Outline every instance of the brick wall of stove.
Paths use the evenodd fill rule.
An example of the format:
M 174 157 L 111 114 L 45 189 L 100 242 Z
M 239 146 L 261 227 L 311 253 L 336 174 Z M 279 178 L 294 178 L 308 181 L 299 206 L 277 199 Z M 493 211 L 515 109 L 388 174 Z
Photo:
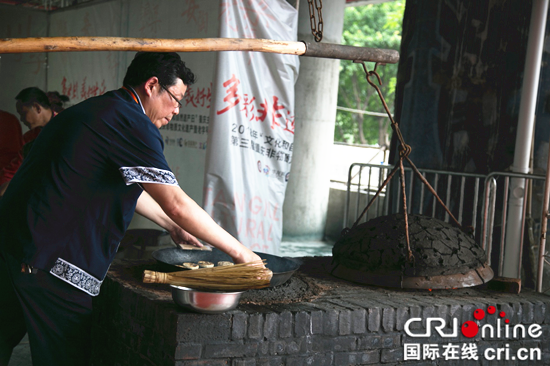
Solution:
M 472 318 L 473 311 L 478 307 L 486 307 L 487 304 L 418 305 L 404 302 L 398 307 L 372 306 L 372 301 L 363 306 L 345 299 L 264 307 L 241 305 L 237 310 L 217 315 L 203 315 L 181 311 L 170 301 L 162 301 L 146 296 L 107 278 L 102 288 L 103 295 L 95 304 L 95 317 L 93 335 L 94 365 L 117 365 L 148 366 L 175 365 L 179 366 L 218 365 L 248 366 L 271 365 L 366 365 L 374 364 L 393 365 L 433 365 L 431 361 L 404 361 L 404 343 L 420 343 L 404 333 L 405 322 L 412 317 L 441 317 L 445 319 L 458 318 L 459 324 Z M 444 363 L 440 358 L 438 365 L 493 365 L 481 356 L 486 347 L 503 347 L 506 342 L 513 351 L 520 347 L 541 348 L 543 360 L 532 364 L 550 364 L 550 302 L 538 301 L 530 302 L 501 304 L 498 309 L 512 315 L 511 324 L 540 324 L 543 328 L 543 336 L 536 340 L 487 341 L 479 338 L 467 339 L 461 335 L 455 339 L 444 338 L 434 335 L 424 343 L 445 344 L 454 342 L 458 344 L 475 342 L 479 350 L 479 361 L 465 360 Z M 507 361 L 506 365 L 522 365 L 526 363 Z

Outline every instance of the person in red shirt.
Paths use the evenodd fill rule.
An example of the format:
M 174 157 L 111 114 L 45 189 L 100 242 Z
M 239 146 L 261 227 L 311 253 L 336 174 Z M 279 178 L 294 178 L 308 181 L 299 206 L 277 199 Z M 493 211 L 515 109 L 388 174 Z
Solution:
M 30 87 L 22 90 L 16 97 L 16 108 L 22 123 L 30 129 L 22 137 L 22 145 L 15 156 L 0 171 L 0 196 L 3 195 L 9 183 L 19 168 L 24 158 L 28 153 L 38 135 L 42 129 L 57 113 L 52 106 L 51 102 L 47 94 L 37 87 Z
M 0 171 L 6 166 L 15 158 L 18 156 L 23 145 L 22 132 L 21 126 L 16 116 L 0 109 Z

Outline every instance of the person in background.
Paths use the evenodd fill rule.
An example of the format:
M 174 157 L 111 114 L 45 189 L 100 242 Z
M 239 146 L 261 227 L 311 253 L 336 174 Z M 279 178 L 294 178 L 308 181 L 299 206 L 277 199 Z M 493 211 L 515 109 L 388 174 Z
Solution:
M 88 365 L 90 361 L 92 318 L 92 297 L 97 296 L 121 240 L 135 212 L 149 219 L 168 231 L 176 244 L 187 243 L 201 247 L 199 238 L 228 254 L 236 264 L 261 261 L 260 257 L 215 223 L 209 215 L 181 189 L 174 174 L 169 167 L 163 152 L 164 144 L 159 129 L 168 124 L 174 115 L 178 114 L 182 99 L 195 78 L 177 53 L 138 52 L 129 66 L 121 88 L 86 100 L 65 110 L 47 124 L 12 180 L 0 204 L 0 366 L 9 360 L 13 347 L 28 333 L 34 366 Z
M 63 110 L 63 103 L 69 100 L 68 96 L 61 95 L 57 92 L 52 92 L 46 93 L 36 87 L 30 87 L 24 89 L 17 94 L 16 98 L 16 108 L 22 123 L 30 129 L 22 137 L 23 144 L 18 154 L 15 155 L 8 164 L 6 164 L 0 172 L 0 197 L 3 195 L 14 175 L 32 146 L 34 141 L 44 126 L 58 113 Z
M 22 128 L 16 116 L 0 109 L 0 171 L 5 167 L 10 164 L 11 161 L 18 156 L 23 145 Z
M 69 102 L 70 98 L 69 97 L 65 95 L 61 95 L 59 92 L 55 91 L 51 91 L 46 93 L 47 96 L 49 100 L 51 106 L 54 112 L 54 114 L 57 114 L 64 110 L 65 103 Z

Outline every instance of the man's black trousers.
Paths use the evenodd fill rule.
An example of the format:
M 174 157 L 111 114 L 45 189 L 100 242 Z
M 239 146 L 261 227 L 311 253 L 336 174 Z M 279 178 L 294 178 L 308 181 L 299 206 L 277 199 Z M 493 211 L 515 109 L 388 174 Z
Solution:
M 28 332 L 31 354 L 34 366 L 71 365 L 89 365 L 91 346 L 91 325 L 92 297 L 82 291 L 42 270 L 36 270 L 32 273 L 22 273 L 22 264 L 9 255 L 0 253 L 0 366 L 7 366 L 13 349 Z

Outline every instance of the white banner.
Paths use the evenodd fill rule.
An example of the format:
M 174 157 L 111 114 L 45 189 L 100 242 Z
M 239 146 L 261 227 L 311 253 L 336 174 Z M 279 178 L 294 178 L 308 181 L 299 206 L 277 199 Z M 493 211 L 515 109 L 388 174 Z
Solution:
M 298 75 L 299 61 L 297 56 L 254 52 L 220 52 L 218 58 L 217 76 L 214 81 L 209 135 L 207 147 L 204 206 L 217 222 L 250 249 L 273 254 L 278 253 L 282 235 L 282 207 L 292 159 L 294 135 L 294 85 Z M 251 38 L 287 41 L 296 41 L 298 13 L 286 0 L 227 0 L 222 2 L 220 13 L 220 37 L 225 38 Z

